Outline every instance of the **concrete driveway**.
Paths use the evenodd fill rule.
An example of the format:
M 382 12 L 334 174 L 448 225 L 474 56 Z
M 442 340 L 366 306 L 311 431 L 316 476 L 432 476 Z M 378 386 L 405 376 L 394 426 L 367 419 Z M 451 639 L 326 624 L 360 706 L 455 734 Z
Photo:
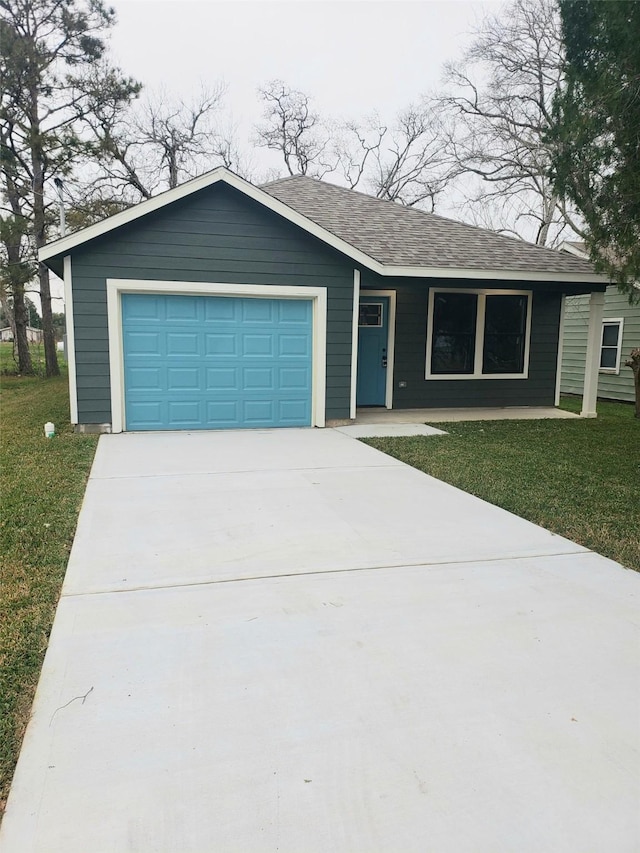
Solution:
M 126 434 L 101 438 L 29 727 L 11 793 L 0 841 L 1 853 L 113 853 L 157 851 L 200 853 L 374 853 L 378 851 L 453 853 L 640 851 L 640 682 L 638 574 L 406 466 L 334 430 L 276 431 L 180 434 Z

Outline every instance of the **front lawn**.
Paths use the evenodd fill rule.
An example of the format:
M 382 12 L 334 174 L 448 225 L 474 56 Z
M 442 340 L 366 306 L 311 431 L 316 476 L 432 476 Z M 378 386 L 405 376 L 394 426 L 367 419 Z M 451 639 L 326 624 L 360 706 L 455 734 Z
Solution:
M 435 424 L 449 433 L 445 436 L 367 439 L 366 443 L 413 466 L 640 572 L 640 420 L 635 419 L 633 405 L 598 402 L 598 418 L 593 420 L 496 421 Z M 562 406 L 577 412 L 578 401 L 567 398 Z
M 1 376 L 1 397 L 0 448 L 2 515 L 0 526 L 0 587 L 2 618 L 0 622 L 0 814 L 6 798 L 29 714 L 48 639 L 88 474 L 98 437 L 74 435 L 70 426 L 66 375 L 48 380 L 32 377 Z M 46 421 L 54 421 L 57 435 L 52 439 L 45 439 L 43 427 Z

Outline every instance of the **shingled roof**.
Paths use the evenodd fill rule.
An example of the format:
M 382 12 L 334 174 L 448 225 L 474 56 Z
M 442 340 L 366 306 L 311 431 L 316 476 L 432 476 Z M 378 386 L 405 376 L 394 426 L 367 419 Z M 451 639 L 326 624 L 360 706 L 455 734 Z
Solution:
M 385 266 L 421 267 L 448 269 L 484 270 L 575 274 L 578 279 L 585 275 L 593 275 L 594 270 L 589 262 L 575 256 L 542 247 L 433 214 L 380 199 L 306 176 L 295 176 L 277 180 L 261 186 L 262 190 Z

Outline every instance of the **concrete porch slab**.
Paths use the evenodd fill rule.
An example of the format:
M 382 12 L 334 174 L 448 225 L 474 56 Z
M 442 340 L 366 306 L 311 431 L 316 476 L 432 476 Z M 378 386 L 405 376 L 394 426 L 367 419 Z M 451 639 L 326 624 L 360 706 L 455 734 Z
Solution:
M 488 420 L 566 419 L 577 418 L 576 414 L 552 407 L 499 407 L 473 408 L 433 409 L 387 409 L 383 408 L 369 409 L 358 409 L 356 415 L 356 425 L 373 424 L 400 424 L 450 422 Z
M 335 427 L 336 430 L 354 438 L 377 437 L 391 437 L 425 435 L 446 435 L 445 431 L 419 423 L 406 423 L 357 424 L 341 427 Z

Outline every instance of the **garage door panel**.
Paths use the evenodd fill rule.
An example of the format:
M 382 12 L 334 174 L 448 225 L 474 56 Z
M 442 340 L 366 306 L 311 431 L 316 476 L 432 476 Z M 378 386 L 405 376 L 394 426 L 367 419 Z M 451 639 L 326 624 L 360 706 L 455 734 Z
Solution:
M 122 298 L 126 429 L 201 429 L 311 425 L 312 351 L 312 304 L 310 300 L 293 300 L 225 297 L 190 297 L 141 294 L 124 294 Z
M 209 428 L 235 428 L 241 420 L 241 406 L 240 401 L 233 399 L 223 399 L 215 401 L 208 401 L 206 405 L 206 423 Z
M 155 401 L 131 401 L 127 407 L 127 416 L 134 422 L 139 425 L 136 429 L 162 429 L 164 421 L 163 412 L 163 406 L 161 402 L 157 400 Z
M 283 367 L 279 369 L 279 387 L 284 390 L 302 390 L 309 387 L 311 380 L 310 369 L 306 368 L 301 368 Z
M 280 356 L 301 356 L 305 357 L 310 356 L 310 340 L 306 335 L 296 334 L 287 334 L 281 333 L 278 337 L 278 351 Z
M 301 420 L 310 419 L 310 405 L 304 401 L 295 399 L 289 400 L 282 400 L 278 402 L 278 418 L 283 424 L 290 425 L 294 425 Z
M 127 296 L 128 304 L 127 311 L 129 319 L 143 319 L 149 321 L 157 320 L 161 319 L 161 304 L 158 298 L 144 294 L 130 294 Z
M 274 310 L 275 306 L 273 300 L 261 299 L 258 298 L 254 299 L 246 299 L 241 301 L 241 306 L 242 322 L 246 324 L 259 323 L 264 323 L 273 324 L 274 320 Z
M 273 367 L 251 367 L 249 368 L 244 368 L 242 372 L 243 376 L 243 386 L 246 391 L 258 390 L 263 391 L 276 391 L 276 386 L 275 375 L 277 370 Z
M 191 322 L 196 323 L 200 321 L 203 308 L 198 304 L 199 297 L 168 296 L 163 298 L 165 299 L 165 320 L 176 320 L 185 323 Z
M 242 355 L 252 357 L 264 357 L 273 358 L 274 354 L 274 347 L 273 334 L 264 333 L 258 334 L 242 333 Z
M 239 354 L 239 342 L 235 334 L 218 332 L 214 333 L 205 333 L 205 354 L 208 356 L 220 356 L 237 357 Z
M 206 370 L 206 390 L 211 391 L 226 391 L 238 387 L 240 368 L 232 367 L 208 368 Z
M 129 379 L 131 388 L 140 391 L 149 391 L 156 392 L 162 390 L 163 386 L 162 372 L 160 368 L 143 368 L 133 367 L 129 373 Z
M 171 391 L 198 391 L 201 385 L 200 368 L 179 368 L 169 367 L 167 370 L 167 388 Z
M 274 402 L 271 400 L 244 400 L 242 407 L 243 412 L 242 416 L 245 423 L 253 426 L 260 426 L 266 422 L 273 422 L 275 419 Z
M 237 322 L 239 318 L 239 306 L 236 300 L 230 299 L 226 297 L 208 297 L 204 304 L 204 318 L 206 322 L 226 323 Z
M 184 333 L 186 332 L 166 332 L 166 352 L 168 356 L 183 356 L 188 355 L 193 356 L 197 356 L 201 355 L 199 344 L 200 340 L 200 336 L 194 332 Z
M 159 357 L 161 354 L 161 336 L 159 332 L 125 331 L 124 338 L 124 343 L 125 351 L 132 355 L 142 355 L 154 357 Z
M 278 306 L 280 323 L 290 324 L 291 325 L 298 324 L 303 326 L 307 325 L 309 318 L 307 303 L 295 300 L 281 300 Z
M 199 400 L 169 400 L 167 404 L 167 412 L 169 422 L 173 428 L 198 428 L 202 420 L 201 403 Z

